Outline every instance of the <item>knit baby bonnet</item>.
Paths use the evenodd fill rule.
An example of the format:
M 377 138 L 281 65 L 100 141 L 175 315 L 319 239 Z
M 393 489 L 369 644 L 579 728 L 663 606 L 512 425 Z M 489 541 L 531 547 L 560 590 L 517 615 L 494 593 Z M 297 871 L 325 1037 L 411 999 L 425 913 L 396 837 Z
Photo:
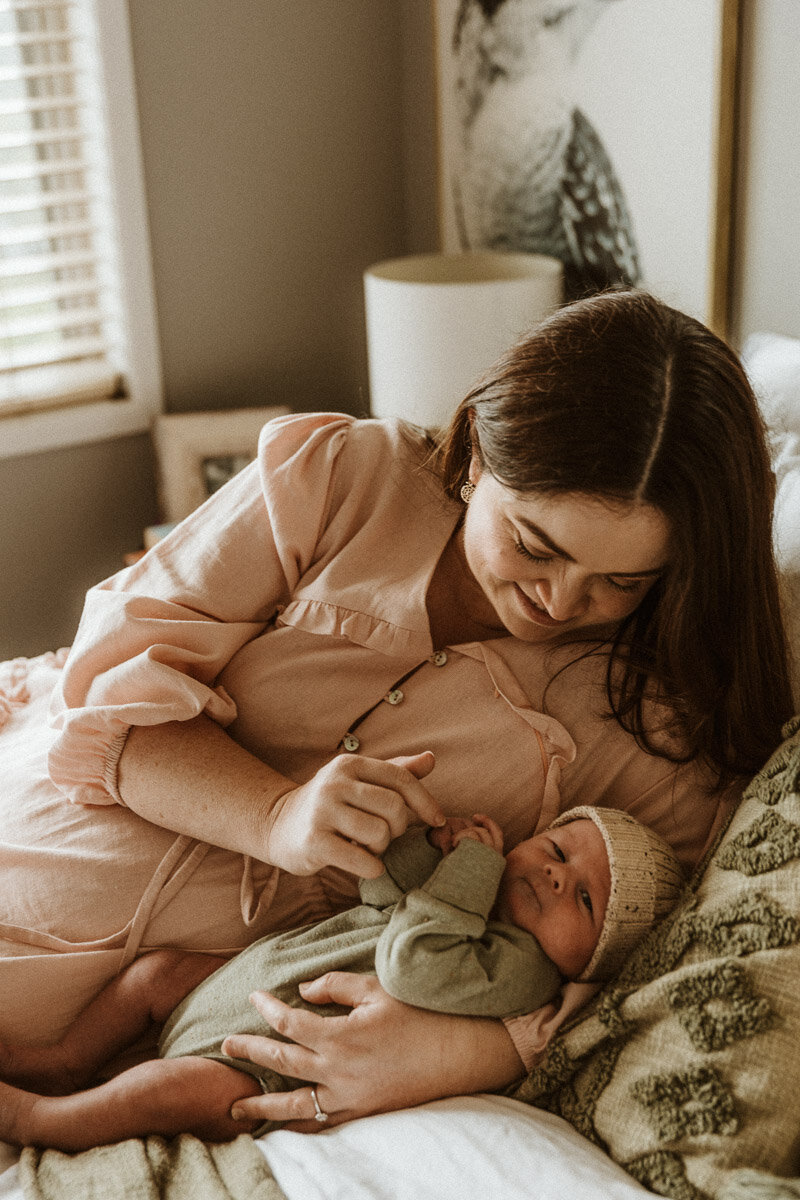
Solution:
M 628 814 L 615 809 L 581 806 L 568 810 L 551 823 L 553 828 L 581 819 L 590 819 L 601 833 L 607 850 L 611 880 L 610 893 L 599 941 L 589 962 L 579 978 L 581 982 L 603 981 L 613 977 L 644 934 L 674 907 L 685 881 L 681 868 L 671 848 L 660 836 Z

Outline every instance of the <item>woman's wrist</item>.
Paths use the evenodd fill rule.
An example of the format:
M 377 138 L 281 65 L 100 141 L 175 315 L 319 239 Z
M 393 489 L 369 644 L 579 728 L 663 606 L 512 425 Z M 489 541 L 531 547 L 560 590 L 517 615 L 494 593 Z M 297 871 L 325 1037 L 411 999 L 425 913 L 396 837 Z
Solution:
M 212 720 L 202 715 L 192 720 L 148 727 L 131 727 L 118 762 L 117 786 L 122 802 L 143 818 L 162 827 L 266 862 L 267 836 L 272 810 L 282 797 L 298 785 L 272 769 L 243 748 Z
M 414 815 L 435 826 L 444 820 L 441 810 L 422 782 L 435 764 L 430 751 L 385 761 L 340 753 L 326 763 L 302 785 L 278 773 L 233 740 L 223 729 L 203 715 L 188 721 L 131 729 L 120 760 L 118 780 L 122 802 L 144 818 L 160 826 L 276 866 L 295 875 L 310 875 L 329 865 L 361 877 L 376 877 L 383 873 L 382 855 L 392 838 L 403 833 Z
M 486 1080 L 475 1088 L 469 1089 L 493 1092 L 505 1089 L 527 1075 L 527 1069 L 509 1032 L 503 1022 L 493 1019 L 481 1019 L 476 1039 L 477 1043 L 476 1050 L 484 1060 L 481 1068 Z

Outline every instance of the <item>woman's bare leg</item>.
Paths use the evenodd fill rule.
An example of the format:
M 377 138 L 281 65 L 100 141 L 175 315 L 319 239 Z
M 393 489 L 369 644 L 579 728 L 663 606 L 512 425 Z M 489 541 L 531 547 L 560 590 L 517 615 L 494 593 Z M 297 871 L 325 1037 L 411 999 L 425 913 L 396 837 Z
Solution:
M 155 1025 L 162 1025 L 171 1012 L 198 984 L 226 961 L 216 956 L 166 949 L 146 954 L 135 961 L 103 989 L 78 1016 L 58 1043 L 48 1046 L 0 1045 L 0 1078 L 41 1094 L 62 1095 L 79 1090 L 93 1079 L 98 1069 Z
M 258 1080 L 217 1060 L 187 1057 L 152 1061 L 140 1064 L 96 1088 L 66 1096 L 40 1096 L 0 1082 L 0 1139 L 19 1145 L 34 1145 L 73 1152 L 153 1133 L 169 1137 L 188 1132 L 209 1141 L 227 1141 L 257 1128 L 261 1120 L 234 1121 L 229 1115 L 233 1102 L 260 1093 Z

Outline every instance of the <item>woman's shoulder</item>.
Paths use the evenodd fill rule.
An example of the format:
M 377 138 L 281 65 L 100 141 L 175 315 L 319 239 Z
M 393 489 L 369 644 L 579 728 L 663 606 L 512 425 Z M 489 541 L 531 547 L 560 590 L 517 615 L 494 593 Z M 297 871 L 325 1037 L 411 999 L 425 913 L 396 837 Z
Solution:
M 260 432 L 259 458 L 264 465 L 276 464 L 296 455 L 311 455 L 326 449 L 340 455 L 348 455 L 363 466 L 373 464 L 375 457 L 421 463 L 429 456 L 431 443 L 425 431 L 403 420 L 359 418 L 349 414 L 333 412 L 289 413 L 269 421 Z
M 408 561 L 409 571 L 418 558 L 427 572 L 451 534 L 458 513 L 444 491 L 438 475 L 425 465 L 430 452 L 424 433 L 401 421 L 360 419 L 340 413 L 293 414 L 271 423 L 262 433 L 259 454 L 260 485 L 275 538 L 293 555 L 301 535 L 319 574 L 324 563 L 337 559 L 343 571 L 347 563 L 356 572 L 369 559 L 373 573 L 377 563 L 385 560 L 387 576 L 401 568 L 397 556 Z
M 273 420 L 262 432 L 259 453 L 262 487 L 268 500 L 274 494 L 282 498 L 319 496 L 324 512 L 322 523 L 325 527 L 335 513 L 346 523 L 375 525 L 388 518 L 394 528 L 406 512 L 410 521 L 438 520 L 439 511 L 446 520 L 451 520 L 448 502 L 436 472 L 427 466 L 432 445 L 424 431 L 398 419 L 362 419 L 339 413 L 294 414 Z

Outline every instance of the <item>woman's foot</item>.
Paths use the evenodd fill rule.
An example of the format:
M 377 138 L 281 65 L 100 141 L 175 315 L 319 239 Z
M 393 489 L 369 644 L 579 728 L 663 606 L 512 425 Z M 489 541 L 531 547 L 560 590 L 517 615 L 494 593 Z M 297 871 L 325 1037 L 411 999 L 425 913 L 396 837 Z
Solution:
M 0 1079 L 23 1089 L 29 1089 L 41 1095 L 67 1095 L 83 1088 L 89 1081 L 90 1075 L 85 1069 L 69 1062 L 58 1044 L 51 1046 L 35 1046 L 10 1043 L 0 1043 Z

